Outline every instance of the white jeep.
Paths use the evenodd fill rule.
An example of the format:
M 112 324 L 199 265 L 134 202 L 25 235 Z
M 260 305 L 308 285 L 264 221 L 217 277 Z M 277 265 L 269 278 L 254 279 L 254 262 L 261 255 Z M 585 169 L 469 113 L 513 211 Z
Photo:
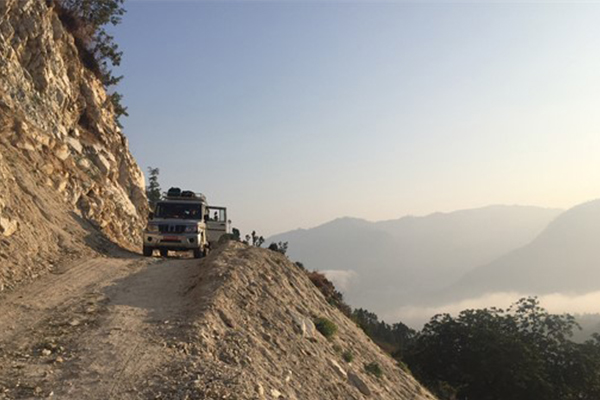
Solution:
M 229 232 L 229 222 L 227 218 L 227 212 L 225 207 L 212 207 L 208 206 L 204 195 L 188 191 L 182 191 L 177 188 L 171 188 L 163 199 L 156 204 L 154 213 L 150 213 L 148 225 L 143 233 L 144 238 L 143 251 L 144 256 L 152 256 L 155 249 L 160 251 L 161 256 L 166 257 L 169 251 L 193 251 L 194 257 L 199 258 L 207 255 L 211 247 L 215 246 L 222 235 Z

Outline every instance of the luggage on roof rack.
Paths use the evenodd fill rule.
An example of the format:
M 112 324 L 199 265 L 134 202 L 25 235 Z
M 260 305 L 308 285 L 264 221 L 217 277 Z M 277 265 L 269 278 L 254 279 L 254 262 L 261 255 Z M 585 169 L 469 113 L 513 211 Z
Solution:
M 181 195 L 181 189 L 176 187 L 173 187 L 168 190 L 167 195 L 169 197 L 180 197 Z
M 206 203 L 206 197 L 202 193 L 198 193 L 193 191 L 187 190 L 182 191 L 181 189 L 176 187 L 171 187 L 167 192 L 164 198 L 167 200 L 199 200 Z
M 196 197 L 196 194 L 194 192 L 187 190 L 181 192 L 181 197 L 192 198 Z

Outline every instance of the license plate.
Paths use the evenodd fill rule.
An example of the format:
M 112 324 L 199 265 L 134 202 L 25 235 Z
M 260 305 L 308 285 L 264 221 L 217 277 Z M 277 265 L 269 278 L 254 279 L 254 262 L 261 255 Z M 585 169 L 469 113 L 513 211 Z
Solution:
M 179 241 L 179 237 L 173 236 L 166 236 L 161 240 L 166 241 Z

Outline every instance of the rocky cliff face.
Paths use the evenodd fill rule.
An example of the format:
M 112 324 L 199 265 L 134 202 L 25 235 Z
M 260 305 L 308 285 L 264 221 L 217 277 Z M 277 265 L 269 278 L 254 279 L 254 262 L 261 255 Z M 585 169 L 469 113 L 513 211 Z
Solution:
M 107 238 L 125 248 L 138 249 L 140 241 L 140 233 L 147 210 L 142 173 L 129 152 L 127 141 L 116 124 L 112 107 L 101 82 L 81 64 L 73 38 L 63 26 L 52 7 L 39 0 L 2 0 L 0 4 L 0 289 L 13 286 L 18 282 L 35 276 L 61 259 L 95 249 Z

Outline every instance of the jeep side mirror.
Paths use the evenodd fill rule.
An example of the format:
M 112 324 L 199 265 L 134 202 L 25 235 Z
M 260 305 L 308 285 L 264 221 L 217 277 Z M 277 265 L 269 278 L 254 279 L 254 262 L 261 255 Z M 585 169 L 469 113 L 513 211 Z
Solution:
M 148 217 L 149 220 L 152 220 L 154 218 L 154 214 L 153 212 L 149 212 Z

